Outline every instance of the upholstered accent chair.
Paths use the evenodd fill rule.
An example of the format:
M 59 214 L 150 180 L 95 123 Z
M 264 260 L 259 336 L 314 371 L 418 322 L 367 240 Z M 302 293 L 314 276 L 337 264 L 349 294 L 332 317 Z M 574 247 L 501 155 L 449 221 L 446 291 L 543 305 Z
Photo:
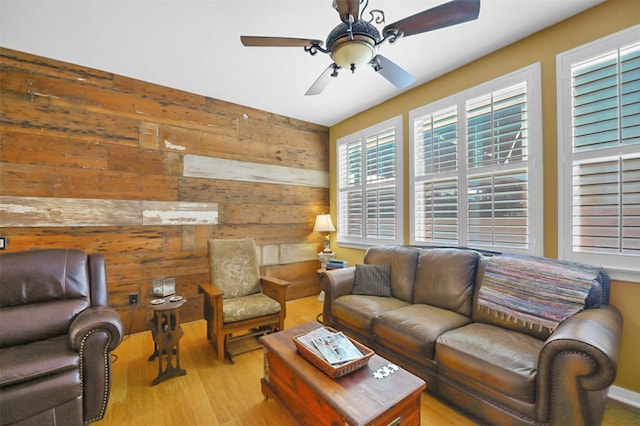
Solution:
M 207 338 L 212 341 L 216 349 L 218 359 L 223 360 L 226 353 L 233 364 L 233 353 L 228 350 L 231 343 L 239 339 L 244 339 L 284 329 L 284 320 L 286 316 L 286 292 L 289 282 L 272 277 L 260 276 L 256 242 L 250 238 L 242 239 L 213 239 L 208 241 L 210 274 L 211 284 L 200 285 L 200 290 L 204 295 L 204 316 L 207 322 Z
M 123 330 L 120 318 L 116 311 L 107 306 L 107 280 L 104 256 L 95 254 L 89 255 L 79 250 L 63 249 L 44 249 L 29 251 L 11 252 L 0 254 L 0 425 L 79 425 L 102 419 L 109 399 L 111 376 L 111 353 L 121 342 Z

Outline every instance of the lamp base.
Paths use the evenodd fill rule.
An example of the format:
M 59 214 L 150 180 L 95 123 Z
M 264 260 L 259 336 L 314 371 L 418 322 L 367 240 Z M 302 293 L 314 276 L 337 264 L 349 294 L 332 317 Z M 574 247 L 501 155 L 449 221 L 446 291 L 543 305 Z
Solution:
M 323 253 L 332 253 L 332 251 L 330 247 L 330 235 L 331 234 L 327 233 L 324 239 L 324 248 Z

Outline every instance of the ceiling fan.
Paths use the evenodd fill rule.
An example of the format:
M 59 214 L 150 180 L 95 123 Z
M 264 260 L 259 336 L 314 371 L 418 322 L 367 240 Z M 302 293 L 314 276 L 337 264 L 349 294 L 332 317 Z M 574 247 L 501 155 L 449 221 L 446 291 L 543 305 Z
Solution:
M 323 41 L 315 39 L 255 36 L 240 36 L 244 46 L 275 47 L 303 47 L 305 51 L 313 55 L 320 52 L 330 55 L 333 61 L 307 91 L 304 95 L 315 95 L 321 93 L 330 81 L 330 77 L 338 77 L 338 69 L 350 69 L 353 73 L 358 68 L 367 64 L 398 88 L 404 88 L 415 81 L 414 77 L 395 63 L 377 53 L 378 46 L 387 41 L 394 43 L 400 38 L 438 29 L 478 19 L 481 0 L 456 0 L 428 9 L 385 26 L 381 34 L 371 22 L 384 23 L 384 12 L 377 10 L 370 11 L 371 20 L 361 19 L 369 0 L 333 0 L 333 6 L 339 15 L 342 22 L 333 29 L 326 38 L 326 49 L 322 47 Z

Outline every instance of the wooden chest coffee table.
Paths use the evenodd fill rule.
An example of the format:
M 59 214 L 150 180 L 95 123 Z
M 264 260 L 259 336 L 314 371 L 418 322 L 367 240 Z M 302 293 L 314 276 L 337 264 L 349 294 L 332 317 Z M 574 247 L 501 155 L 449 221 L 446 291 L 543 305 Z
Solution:
M 405 370 L 401 369 L 383 378 L 375 378 L 373 374 L 376 370 L 388 365 L 389 361 L 377 355 L 372 356 L 367 366 L 337 379 L 332 379 L 309 362 L 298 353 L 292 338 L 322 326 L 317 323 L 311 323 L 259 338 L 264 347 L 264 376 L 261 380 L 262 392 L 265 397 L 277 400 L 290 411 L 301 425 L 329 425 L 333 424 L 362 425 L 420 425 L 420 396 L 426 386 L 424 381 Z

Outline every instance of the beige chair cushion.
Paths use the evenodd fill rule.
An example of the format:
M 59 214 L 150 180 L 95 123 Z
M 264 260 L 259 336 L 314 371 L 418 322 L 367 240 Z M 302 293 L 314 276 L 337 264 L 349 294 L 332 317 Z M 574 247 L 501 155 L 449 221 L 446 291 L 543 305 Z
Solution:
M 224 292 L 223 299 L 228 299 L 250 295 L 261 291 L 259 269 L 254 239 L 248 238 L 242 239 L 215 239 L 209 240 L 209 253 L 211 277 L 212 284 Z
M 276 301 L 261 293 L 252 294 L 252 295 L 223 300 L 223 322 L 228 323 L 240 321 L 246 319 L 255 318 L 278 313 L 281 309 L 280 304 Z

